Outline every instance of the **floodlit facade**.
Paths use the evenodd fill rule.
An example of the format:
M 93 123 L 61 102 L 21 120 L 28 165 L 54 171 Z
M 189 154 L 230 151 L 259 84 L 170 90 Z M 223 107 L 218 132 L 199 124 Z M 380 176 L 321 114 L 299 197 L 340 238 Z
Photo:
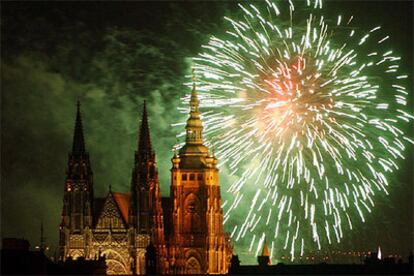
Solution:
M 89 155 L 85 147 L 80 108 L 78 103 L 72 150 L 69 155 L 64 192 L 62 219 L 60 227 L 60 255 L 62 259 L 83 257 L 87 259 L 93 259 L 105 255 L 109 274 L 227 274 L 232 252 L 229 236 L 224 233 L 217 160 L 203 143 L 202 132 L 203 128 L 198 109 L 199 102 L 194 84 L 191 95 L 190 106 L 190 113 L 186 128 L 186 144 L 172 157 L 170 197 L 161 197 L 155 154 L 152 148 L 146 107 L 144 102 L 144 107 L 139 135 L 138 148 L 136 152 L 129 193 L 114 192 L 110 189 L 105 198 L 94 197 L 93 176 Z

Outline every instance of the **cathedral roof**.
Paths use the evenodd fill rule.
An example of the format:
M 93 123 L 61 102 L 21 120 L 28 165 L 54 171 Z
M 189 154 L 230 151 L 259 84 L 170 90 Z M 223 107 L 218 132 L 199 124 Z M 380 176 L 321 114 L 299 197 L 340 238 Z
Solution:
M 111 192 L 116 203 L 117 204 L 123 218 L 126 223 L 128 223 L 128 212 L 130 200 L 130 193 Z
M 128 223 L 128 213 L 130 201 L 130 193 L 112 192 L 110 192 L 118 209 L 121 216 L 125 223 Z M 104 210 L 104 208 L 107 197 L 103 198 L 95 198 L 94 203 L 94 213 L 95 221 L 98 222 L 99 217 Z

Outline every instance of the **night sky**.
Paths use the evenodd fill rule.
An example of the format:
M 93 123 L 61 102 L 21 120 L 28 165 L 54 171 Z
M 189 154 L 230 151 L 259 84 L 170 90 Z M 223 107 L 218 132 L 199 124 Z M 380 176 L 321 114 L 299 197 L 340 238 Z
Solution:
M 134 152 L 137 147 L 137 133 L 143 100 L 147 100 L 153 145 L 157 156 L 162 194 L 168 196 L 171 150 L 176 141 L 175 137 L 182 129 L 170 126 L 185 119 L 177 110 L 181 98 L 190 90 L 182 84 L 187 81 L 191 70 L 191 58 L 199 52 L 211 35 L 220 36 L 228 26 L 222 16 L 238 16 L 237 2 L 166 1 L 162 2 L 58 2 L 2 2 L 1 17 L 1 221 L 2 237 L 16 237 L 28 239 L 33 247 L 38 244 L 42 219 L 45 226 L 45 234 L 53 256 L 58 239 L 58 228 L 63 200 L 63 189 L 68 153 L 71 148 L 77 98 L 81 101 L 86 147 L 90 154 L 97 196 L 104 196 L 110 184 L 113 190 L 125 192 L 129 191 Z M 406 255 L 413 249 L 413 148 L 406 150 L 406 159 L 400 171 L 390 178 L 390 195 L 379 202 L 364 224 L 355 225 L 355 230 L 346 233 L 342 243 L 325 250 L 374 250 L 380 244 L 384 253 Z M 367 31 L 378 25 L 392 38 L 394 52 L 402 56 L 401 71 L 409 75 L 407 82 L 410 91 L 409 106 L 413 107 L 413 6 L 411 1 L 330 1 L 324 4 L 329 14 L 355 15 L 354 23 Z M 245 244 L 235 244 L 235 251 L 242 255 L 242 263 L 248 262 Z M 224 191 L 230 182 L 225 169 L 221 175 L 223 197 L 229 196 Z M 226 224 L 227 232 L 232 228 Z

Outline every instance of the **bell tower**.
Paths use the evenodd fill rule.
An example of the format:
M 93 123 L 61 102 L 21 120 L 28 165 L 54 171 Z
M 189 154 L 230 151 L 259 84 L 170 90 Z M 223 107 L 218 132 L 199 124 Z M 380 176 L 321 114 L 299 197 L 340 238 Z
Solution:
M 164 235 L 163 212 L 161 202 L 161 195 L 158 177 L 155 154 L 152 150 L 146 103 L 144 102 L 141 124 L 139 133 L 138 148 L 135 154 L 135 158 L 131 184 L 131 198 L 129 212 L 129 222 L 131 249 L 135 243 L 142 243 L 147 247 L 150 243 L 154 248 L 156 254 L 154 268 L 157 274 L 164 273 L 166 258 L 166 247 Z M 132 255 L 136 255 L 136 252 L 132 252 Z
M 80 106 L 79 100 L 77 104 L 77 109 L 73 140 L 72 150 L 69 154 L 68 166 L 66 172 L 66 179 L 64 187 L 64 201 L 62 213 L 62 219 L 60 227 L 60 251 L 62 258 L 68 254 L 69 235 L 74 234 L 83 235 L 91 231 L 93 224 L 93 175 L 88 153 L 85 148 Z M 79 252 L 84 256 L 88 252 Z
M 223 214 L 221 206 L 221 199 L 219 181 L 219 172 L 216 166 L 217 160 L 203 143 L 203 138 L 202 134 L 203 128 L 199 112 L 199 100 L 197 95 L 194 75 L 193 78 L 193 87 L 190 100 L 190 111 L 186 126 L 186 144 L 172 157 L 171 182 L 171 189 L 170 194 L 172 202 L 172 232 L 170 238 L 170 253 L 169 251 L 171 274 L 227 274 L 232 251 L 229 241 L 223 230 Z

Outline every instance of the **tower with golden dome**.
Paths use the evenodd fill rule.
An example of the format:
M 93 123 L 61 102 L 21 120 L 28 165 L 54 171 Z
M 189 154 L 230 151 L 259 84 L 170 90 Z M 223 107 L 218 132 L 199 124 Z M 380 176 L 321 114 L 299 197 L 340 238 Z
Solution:
M 190 110 L 186 128 L 186 144 L 172 157 L 170 197 L 161 197 L 155 154 L 152 147 L 146 105 L 144 105 L 138 142 L 132 173 L 130 192 L 114 192 L 111 188 L 105 197 L 95 197 L 92 168 L 88 153 L 85 146 L 80 109 L 78 103 L 72 150 L 69 156 L 68 166 L 64 188 L 62 218 L 59 232 L 60 236 L 59 251 L 61 260 L 83 258 L 90 260 L 105 255 L 107 274 L 125 275 L 138 274 L 227 274 L 232 253 L 229 237 L 224 232 L 218 169 L 216 158 L 203 143 L 203 127 L 199 111 L 199 102 L 194 81 L 190 102 Z
M 191 95 L 189 116 L 186 126 L 186 143 L 172 158 L 171 181 L 170 196 L 172 201 L 171 213 L 172 226 L 169 241 L 169 253 L 170 273 L 177 274 L 227 274 L 232 252 L 230 242 L 223 229 L 223 212 L 221 206 L 221 198 L 219 180 L 219 171 L 217 167 L 217 159 L 203 143 L 203 128 L 199 110 L 199 101 L 196 90 L 195 81 L 193 76 L 193 87 Z

